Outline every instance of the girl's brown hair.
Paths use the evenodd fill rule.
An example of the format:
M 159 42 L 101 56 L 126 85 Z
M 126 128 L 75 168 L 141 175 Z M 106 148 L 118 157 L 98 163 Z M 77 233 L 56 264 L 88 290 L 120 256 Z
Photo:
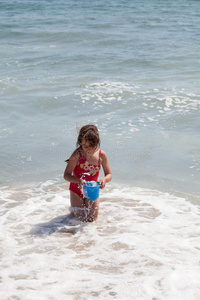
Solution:
M 98 130 L 96 126 L 91 124 L 83 126 L 80 130 L 76 145 L 77 147 L 81 147 L 82 142 L 83 138 L 88 142 L 89 142 L 90 147 L 100 147 L 100 139 Z
M 83 138 L 88 142 L 89 142 L 90 147 L 100 147 L 100 139 L 98 130 L 96 126 L 91 124 L 83 126 L 81 129 L 80 129 L 76 145 L 78 147 L 76 148 L 81 147 L 82 142 Z M 68 159 L 64 161 L 68 163 L 69 161 L 69 159 Z

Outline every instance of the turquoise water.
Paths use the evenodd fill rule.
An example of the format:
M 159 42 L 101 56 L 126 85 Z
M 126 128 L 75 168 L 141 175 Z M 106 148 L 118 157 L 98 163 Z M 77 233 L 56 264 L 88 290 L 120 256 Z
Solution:
M 139 186 L 182 191 L 199 195 L 199 148 L 200 144 L 199 133 L 199 63 L 200 59 L 199 44 L 200 38 L 199 1 L 93 1 L 45 1 L 1 1 L 1 44 L 0 48 L 1 62 L 1 170 L 1 184 L 40 180 L 58 177 L 62 174 L 64 167 L 63 161 L 74 151 L 77 127 L 89 122 L 96 123 L 101 133 L 102 146 L 108 153 L 114 176 L 114 180 L 127 182 Z
M 167 1 L 157 0 L 146 1 L 116 0 L 99 1 L 63 0 L 8 0 L 0 2 L 0 142 L 0 185 L 0 223 L 1 257 L 0 298 L 6 300 L 11 299 L 40 300 L 61 299 L 135 299 L 140 300 L 167 299 L 200 300 L 199 239 L 200 125 L 199 121 L 200 101 L 200 1 L 188 0 Z M 101 148 L 107 152 L 114 179 L 100 193 L 100 211 L 98 221 L 89 225 L 69 218 L 68 209 L 70 205 L 68 185 L 63 178 L 66 160 L 75 148 L 78 128 L 88 123 L 95 123 L 99 128 L 101 139 Z

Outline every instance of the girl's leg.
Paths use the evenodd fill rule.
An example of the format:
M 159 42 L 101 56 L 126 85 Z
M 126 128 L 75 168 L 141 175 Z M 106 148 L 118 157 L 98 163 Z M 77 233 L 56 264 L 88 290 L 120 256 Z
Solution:
M 95 201 L 91 201 L 85 200 L 86 209 L 87 213 L 87 217 L 86 221 L 88 222 L 92 222 L 97 220 L 99 211 L 99 198 Z
M 71 191 L 70 192 L 70 196 L 71 206 L 70 210 L 71 212 L 74 216 L 79 218 L 83 221 L 90 222 L 96 221 L 98 217 L 99 209 L 99 198 L 95 201 L 91 201 L 85 200 L 75 193 Z
M 75 193 L 71 191 L 70 192 L 70 199 L 71 205 L 70 209 L 69 209 L 73 216 L 77 217 L 84 221 L 85 219 L 85 206 L 84 199 L 83 199 L 78 195 Z

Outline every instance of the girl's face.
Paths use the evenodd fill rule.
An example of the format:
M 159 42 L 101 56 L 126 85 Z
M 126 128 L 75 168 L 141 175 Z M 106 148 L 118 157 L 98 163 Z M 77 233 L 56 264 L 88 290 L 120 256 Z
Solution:
M 86 154 L 90 156 L 94 154 L 97 149 L 97 148 L 95 145 L 94 147 L 90 146 L 89 142 L 87 141 L 83 138 L 81 145 L 84 152 Z

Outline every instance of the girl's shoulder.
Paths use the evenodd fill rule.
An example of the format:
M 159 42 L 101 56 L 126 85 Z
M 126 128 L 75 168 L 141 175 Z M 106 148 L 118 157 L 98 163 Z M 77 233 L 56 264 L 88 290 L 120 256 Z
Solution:
M 81 154 L 82 150 L 81 152 L 81 148 L 76 148 L 73 153 L 74 154 Z
M 78 161 L 79 157 L 79 154 L 78 149 L 75 149 L 73 153 L 71 154 L 70 159 L 69 157 L 66 161 L 65 159 L 65 162 L 68 163 L 72 161 Z
M 101 149 L 101 152 L 100 157 L 102 161 L 106 159 L 107 157 L 106 152 Z
M 76 148 L 78 149 L 75 149 L 71 156 L 71 158 L 76 159 L 78 160 L 79 158 L 82 154 L 81 150 L 79 149 L 81 148 Z

